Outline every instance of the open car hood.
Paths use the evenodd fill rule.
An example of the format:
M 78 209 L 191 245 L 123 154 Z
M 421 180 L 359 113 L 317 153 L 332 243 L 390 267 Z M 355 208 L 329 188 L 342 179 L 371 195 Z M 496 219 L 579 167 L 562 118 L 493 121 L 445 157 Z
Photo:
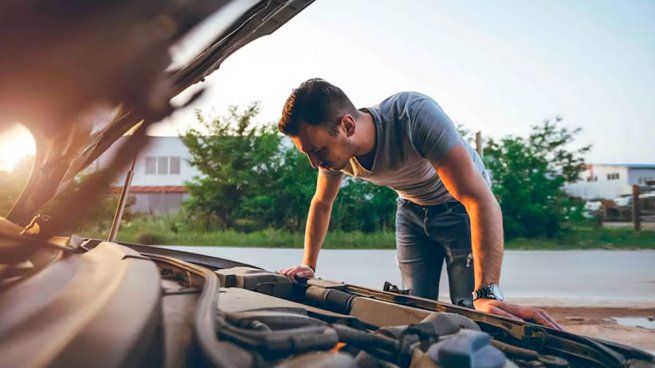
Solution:
M 273 32 L 310 4 L 313 0 L 230 1 L 220 0 L 150 1 L 60 1 L 28 0 L 4 2 L 0 7 L 0 100 L 0 132 L 15 122 L 23 123 L 34 136 L 37 146 L 33 169 L 21 195 L 5 218 L 21 227 L 30 227 L 39 238 L 47 239 L 54 234 L 66 234 L 73 230 L 78 220 L 108 189 L 111 182 L 126 168 L 145 143 L 145 131 L 148 126 L 170 115 L 175 109 L 170 102 L 172 98 L 215 71 L 228 56 L 251 41 Z M 179 68 L 172 70 L 169 50 L 194 28 L 210 17 L 219 19 L 216 34 L 209 46 Z M 129 130 L 133 133 L 122 145 L 114 159 L 107 168 L 91 175 L 81 185 L 74 185 L 74 178 Z M 46 208 L 54 216 L 34 218 Z M 0 231 L 12 227 L 8 225 L 0 227 Z

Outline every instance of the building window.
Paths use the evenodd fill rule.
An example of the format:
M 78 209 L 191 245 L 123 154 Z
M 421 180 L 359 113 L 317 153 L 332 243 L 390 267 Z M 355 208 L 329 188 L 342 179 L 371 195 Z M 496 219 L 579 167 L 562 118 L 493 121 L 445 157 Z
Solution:
M 145 169 L 145 173 L 148 175 L 155 175 L 156 173 L 156 158 L 151 156 L 147 157 L 146 156 Z
M 180 175 L 181 167 L 181 156 L 147 156 L 145 163 L 146 164 L 145 173 L 148 175 Z
M 180 173 L 181 162 L 181 158 L 178 156 L 171 156 L 170 159 L 170 174 L 173 175 L 179 175 Z
M 163 156 L 161 157 L 157 157 L 157 174 L 160 175 L 167 175 L 169 170 L 168 169 L 168 158 L 167 156 Z
M 619 173 L 609 173 L 611 174 L 607 174 L 607 180 L 615 180 L 619 179 Z

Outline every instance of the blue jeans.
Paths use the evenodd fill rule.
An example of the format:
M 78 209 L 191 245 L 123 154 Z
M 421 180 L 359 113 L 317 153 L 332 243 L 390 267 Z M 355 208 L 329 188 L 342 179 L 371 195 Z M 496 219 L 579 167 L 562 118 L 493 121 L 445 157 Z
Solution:
M 440 277 L 443 263 L 445 258 L 447 268 L 451 301 L 457 305 L 472 307 L 472 293 L 474 286 L 473 260 L 471 250 L 470 220 L 464 207 L 461 203 L 454 201 L 432 206 L 422 206 L 398 197 L 396 219 L 396 238 L 397 258 L 403 282 L 403 287 L 409 289 L 410 295 L 437 300 Z

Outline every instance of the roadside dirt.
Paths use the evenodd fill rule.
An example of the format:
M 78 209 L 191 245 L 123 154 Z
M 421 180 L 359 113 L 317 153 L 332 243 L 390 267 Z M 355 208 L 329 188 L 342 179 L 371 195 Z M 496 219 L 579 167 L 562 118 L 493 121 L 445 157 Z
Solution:
M 626 228 L 630 229 L 634 226 L 632 222 L 603 222 L 602 227 L 607 228 Z M 644 230 L 655 230 L 655 221 L 642 221 L 641 224 L 641 229 Z
M 550 307 L 543 307 L 550 315 L 568 331 L 578 334 L 617 342 L 647 351 L 655 355 L 655 329 L 638 326 L 627 326 L 617 323 L 614 317 L 640 317 L 641 324 L 651 326 L 655 317 L 655 309 L 603 308 Z

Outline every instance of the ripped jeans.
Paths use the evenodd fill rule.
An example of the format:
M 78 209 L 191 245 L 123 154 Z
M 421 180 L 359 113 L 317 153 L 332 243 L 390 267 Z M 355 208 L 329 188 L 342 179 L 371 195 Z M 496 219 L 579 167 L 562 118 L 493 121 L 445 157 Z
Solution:
M 408 288 L 410 295 L 437 300 L 441 270 L 445 259 L 448 274 L 450 295 L 453 304 L 472 308 L 472 293 L 474 286 L 474 273 L 471 246 L 470 219 L 462 203 L 454 201 L 432 206 L 422 206 L 398 197 L 396 219 L 396 239 L 397 259 L 401 274 L 404 288 Z

